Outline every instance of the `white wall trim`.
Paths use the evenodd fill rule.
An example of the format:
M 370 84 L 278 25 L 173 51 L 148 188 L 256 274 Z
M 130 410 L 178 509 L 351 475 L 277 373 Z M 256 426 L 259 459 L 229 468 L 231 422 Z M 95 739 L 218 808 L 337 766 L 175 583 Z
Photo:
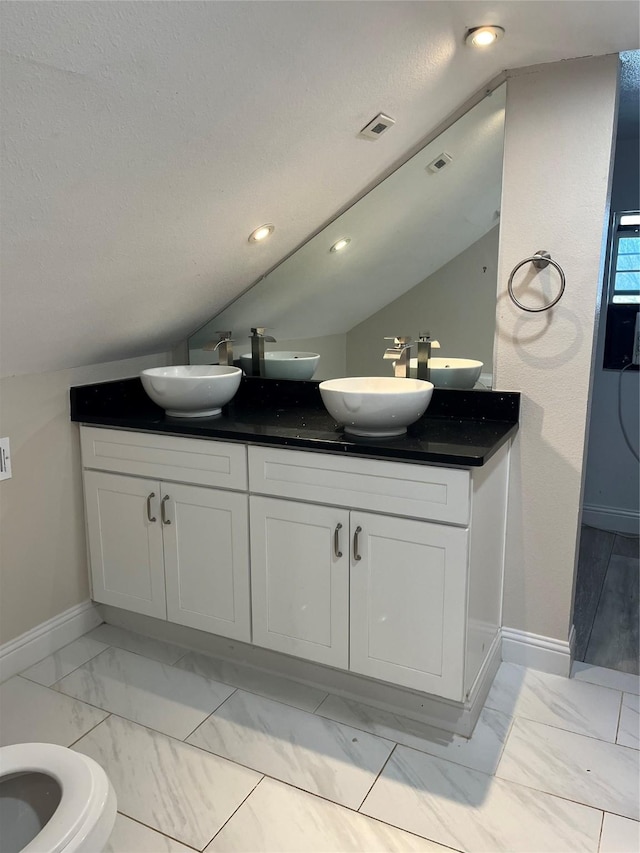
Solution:
M 520 630 L 502 627 L 502 660 L 508 662 L 530 667 L 534 669 L 558 675 L 569 676 L 571 665 L 571 648 L 572 640 L 564 641 Z
M 629 535 L 638 535 L 640 528 L 640 512 L 621 508 L 592 505 L 583 505 L 582 523 L 591 526 L 601 529 Z
M 93 602 L 86 600 L 41 624 L 0 647 L 0 682 L 20 672 L 80 637 L 103 621 Z

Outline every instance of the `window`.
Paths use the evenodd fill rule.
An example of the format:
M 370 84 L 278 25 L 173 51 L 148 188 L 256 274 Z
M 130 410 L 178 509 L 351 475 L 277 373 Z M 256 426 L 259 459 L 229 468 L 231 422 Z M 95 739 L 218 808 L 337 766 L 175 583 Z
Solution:
M 610 274 L 610 302 L 618 304 L 631 303 L 640 303 L 640 211 L 615 213 Z

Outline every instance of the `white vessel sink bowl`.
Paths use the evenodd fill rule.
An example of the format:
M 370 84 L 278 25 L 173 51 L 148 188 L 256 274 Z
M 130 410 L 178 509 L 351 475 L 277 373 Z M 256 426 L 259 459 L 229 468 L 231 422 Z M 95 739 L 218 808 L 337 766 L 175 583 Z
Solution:
M 214 365 L 187 365 L 155 368 L 142 371 L 140 375 L 143 386 L 149 397 L 158 405 L 165 409 L 167 415 L 186 418 L 211 416 L 220 414 L 221 408 L 231 400 L 238 389 L 242 376 L 242 371 L 238 367 Z
M 344 426 L 345 432 L 359 436 L 386 438 L 405 434 L 408 425 L 412 424 L 422 416 L 428 407 L 434 387 L 432 383 L 416 379 L 388 377 L 354 377 L 328 380 L 320 383 L 319 387 L 324 405 L 337 422 Z
M 312 378 L 320 359 L 320 354 L 309 352 L 287 351 L 269 351 L 264 354 L 264 369 L 266 378 L 279 379 L 308 380 Z M 252 360 L 251 353 L 247 353 L 240 356 L 241 367 L 247 375 L 252 375 Z
M 472 389 L 475 385 L 479 378 L 483 367 L 483 362 L 471 359 L 435 357 L 429 359 L 430 381 L 437 387 L 457 389 Z M 410 359 L 410 369 L 417 369 L 417 359 Z

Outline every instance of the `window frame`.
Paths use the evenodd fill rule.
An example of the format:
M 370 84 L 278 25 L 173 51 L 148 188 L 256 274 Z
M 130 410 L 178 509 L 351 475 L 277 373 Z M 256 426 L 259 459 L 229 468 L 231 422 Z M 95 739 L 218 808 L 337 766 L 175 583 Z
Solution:
M 610 257 L 608 283 L 608 297 L 607 301 L 609 305 L 636 305 L 640 303 L 640 290 L 616 290 L 616 276 L 618 272 L 629 272 L 624 270 L 617 270 L 618 249 L 620 240 L 626 236 L 634 236 L 640 238 L 640 224 L 621 224 L 622 217 L 627 216 L 640 217 L 640 211 L 635 210 L 631 211 L 619 211 L 614 213 L 612 220 Z M 624 299 L 628 296 L 634 297 L 630 299 Z M 614 297 L 623 297 L 617 299 Z

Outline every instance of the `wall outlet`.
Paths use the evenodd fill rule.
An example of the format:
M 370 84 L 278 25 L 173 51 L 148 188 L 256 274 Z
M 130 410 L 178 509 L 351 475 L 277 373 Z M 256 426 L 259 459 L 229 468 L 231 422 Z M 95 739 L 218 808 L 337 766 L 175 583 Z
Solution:
M 0 438 L 0 480 L 8 479 L 12 477 L 11 466 L 10 450 L 9 437 Z

